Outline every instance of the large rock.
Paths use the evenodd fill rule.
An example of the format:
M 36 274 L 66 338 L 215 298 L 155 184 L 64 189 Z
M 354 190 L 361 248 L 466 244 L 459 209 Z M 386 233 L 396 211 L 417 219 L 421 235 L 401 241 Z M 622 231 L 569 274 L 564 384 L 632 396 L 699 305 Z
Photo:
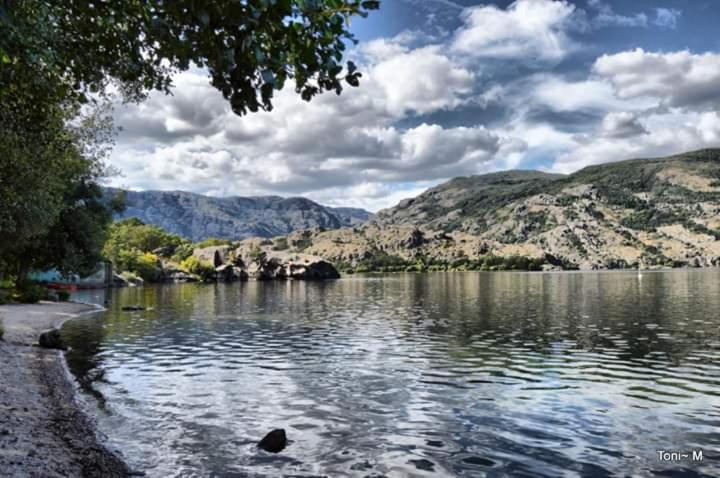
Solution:
M 199 278 L 192 274 L 188 273 L 184 271 L 174 271 L 168 276 L 168 280 L 174 283 L 187 283 L 198 282 Z
M 112 286 L 115 287 L 122 287 L 129 286 L 129 282 L 121 276 L 117 274 L 113 274 L 112 282 Z
M 267 258 L 266 256 L 262 258 L 251 262 L 247 270 L 249 277 L 258 280 L 286 279 L 287 276 L 285 268 L 281 261 L 276 257 Z
M 56 329 L 52 329 L 42 333 L 39 338 L 39 345 L 44 348 L 65 350 L 65 347 L 62 341 L 60 331 Z
M 303 264 L 293 263 L 289 263 L 286 268 L 287 272 L 287 276 L 293 279 L 310 280 L 338 279 L 340 275 L 333 265 L 321 259 L 313 262 Z
M 287 440 L 286 433 L 284 429 L 275 429 L 270 432 L 258 443 L 258 447 L 259 447 L 269 452 L 277 453 L 283 450 L 287 445 Z
M 231 247 L 226 245 L 221 246 L 213 246 L 195 249 L 192 255 L 202 261 L 210 263 L 216 268 L 226 263 L 229 263 L 231 259 Z
M 306 254 L 290 253 L 279 251 L 269 251 L 257 260 L 246 259 L 250 264 L 247 270 L 250 277 L 257 280 L 285 279 L 308 280 L 338 279 L 340 275 L 334 266 L 320 257 Z
M 216 268 L 216 276 L 217 280 L 223 282 L 244 281 L 248 280 L 249 275 L 245 270 L 239 267 L 235 266 L 231 264 L 224 264 Z

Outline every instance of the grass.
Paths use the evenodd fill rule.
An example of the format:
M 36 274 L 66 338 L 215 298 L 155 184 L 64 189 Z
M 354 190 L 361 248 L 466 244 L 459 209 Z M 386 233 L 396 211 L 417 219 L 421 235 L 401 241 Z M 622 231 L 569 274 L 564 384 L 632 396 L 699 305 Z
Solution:
M 339 261 L 334 264 L 339 271 L 348 273 L 385 272 L 412 272 L 447 271 L 539 271 L 546 262 L 543 258 L 533 258 L 515 255 L 509 256 L 497 256 L 489 254 L 476 259 L 471 259 L 467 257 L 460 257 L 453 260 L 443 260 L 424 257 L 418 257 L 412 260 L 408 260 L 379 251 L 376 255 L 365 259 L 353 265 L 345 261 Z

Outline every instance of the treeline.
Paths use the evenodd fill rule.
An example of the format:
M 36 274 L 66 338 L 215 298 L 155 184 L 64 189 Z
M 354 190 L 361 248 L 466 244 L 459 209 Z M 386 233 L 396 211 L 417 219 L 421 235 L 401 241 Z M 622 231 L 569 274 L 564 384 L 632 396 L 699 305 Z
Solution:
M 173 263 L 179 268 L 191 274 L 197 275 L 201 278 L 216 273 L 213 265 L 202 261 L 192 255 L 194 249 L 212 246 L 229 245 L 231 241 L 222 239 L 212 238 L 196 243 L 177 235 L 169 233 L 157 226 L 145 224 L 137 218 L 129 218 L 114 223 L 110 226 L 108 238 L 103 247 L 102 252 L 104 257 L 112 262 L 114 270 L 130 279 L 139 278 L 145 281 L 152 282 L 160 280 L 163 268 L 163 262 Z
M 547 262 L 544 258 L 534 258 L 518 255 L 504 256 L 488 255 L 474 259 L 462 257 L 451 260 L 445 260 L 423 256 L 412 259 L 408 259 L 378 251 L 370 257 L 355 262 L 339 261 L 333 263 L 340 272 L 350 273 L 381 272 L 416 272 L 439 271 L 540 271 Z

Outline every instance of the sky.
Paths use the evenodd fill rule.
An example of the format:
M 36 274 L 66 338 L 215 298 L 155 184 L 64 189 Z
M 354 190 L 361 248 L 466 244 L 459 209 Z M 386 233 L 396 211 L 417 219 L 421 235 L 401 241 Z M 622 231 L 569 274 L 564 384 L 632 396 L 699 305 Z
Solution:
M 109 163 L 122 173 L 111 179 L 111 185 L 140 190 L 181 190 L 216 196 L 303 196 L 327 205 L 360 207 L 373 211 L 396 204 L 450 178 L 510 169 L 533 169 L 567 174 L 587 166 L 626 159 L 663 156 L 700 148 L 720 146 L 720 2 L 712 0 L 578 0 L 528 0 L 485 2 L 466 0 L 382 0 L 380 9 L 365 19 L 354 19 L 351 28 L 361 42 L 348 53 L 364 74 L 359 88 L 346 88 L 340 97 L 330 92 L 304 103 L 290 88 L 276 93 L 274 111 L 235 116 L 219 93 L 209 85 L 207 73 L 196 68 L 175 77 L 173 96 L 156 93 L 140 105 L 116 105 L 115 123 L 122 128 Z

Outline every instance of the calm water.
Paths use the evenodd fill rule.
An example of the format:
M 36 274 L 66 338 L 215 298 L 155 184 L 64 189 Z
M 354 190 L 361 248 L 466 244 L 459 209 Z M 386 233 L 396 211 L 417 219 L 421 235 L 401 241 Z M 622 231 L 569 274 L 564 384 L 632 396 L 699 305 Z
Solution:
M 135 467 L 154 477 L 187 476 L 598 476 L 720 476 L 720 271 L 678 271 L 659 273 L 444 273 L 354 277 L 326 283 L 279 282 L 224 285 L 181 285 L 113 291 L 111 310 L 67 323 L 62 333 L 73 349 L 68 355 L 71 367 L 87 393 L 87 403 L 96 410 L 100 428 Z M 284 452 L 274 455 L 259 451 L 254 445 L 267 431 L 284 426 L 291 442 Z M 703 462 L 661 463 L 656 450 L 704 450 Z M 137 303 L 153 309 L 142 312 L 121 312 L 120 305 Z

